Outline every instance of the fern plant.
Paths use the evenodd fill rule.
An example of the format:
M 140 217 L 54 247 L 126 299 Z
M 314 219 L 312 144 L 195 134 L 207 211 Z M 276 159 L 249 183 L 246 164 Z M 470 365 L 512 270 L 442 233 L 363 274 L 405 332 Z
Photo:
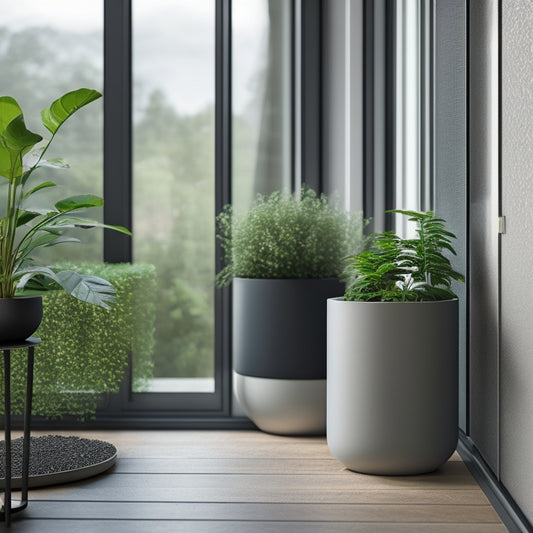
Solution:
M 291 279 L 302 279 L 337 278 L 342 274 L 345 257 L 361 249 L 363 240 L 363 221 L 361 212 L 346 212 L 339 204 L 323 195 L 318 196 L 313 190 L 304 187 L 300 194 L 276 191 L 267 196 L 259 195 L 248 211 L 243 213 L 235 213 L 231 205 L 226 205 L 217 218 L 217 237 L 220 241 L 226 266 L 217 274 L 216 282 L 219 287 L 229 284 L 233 278 Z
M 436 217 L 433 211 L 421 212 L 391 209 L 390 213 L 397 213 L 409 217 L 409 221 L 416 222 L 417 239 L 402 239 L 392 232 L 375 233 L 369 236 L 367 249 L 357 255 L 349 257 L 349 263 L 345 271 L 345 277 L 349 280 L 344 299 L 350 301 L 390 301 L 395 302 L 444 300 L 457 298 L 451 287 L 453 281 L 464 281 L 464 276 L 454 270 L 449 260 L 443 253 L 448 252 L 456 256 L 452 243 L 456 236 L 446 229 L 444 220 Z

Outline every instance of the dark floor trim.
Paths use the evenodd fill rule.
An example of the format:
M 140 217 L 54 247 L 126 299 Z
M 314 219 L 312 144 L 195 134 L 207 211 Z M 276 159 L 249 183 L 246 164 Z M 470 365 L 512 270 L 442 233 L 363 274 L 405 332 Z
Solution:
M 533 527 L 504 486 L 499 482 L 490 468 L 486 463 L 477 449 L 472 440 L 461 431 L 459 437 L 458 452 L 465 464 L 476 480 L 505 525 L 511 533 L 529 533 L 533 532 Z

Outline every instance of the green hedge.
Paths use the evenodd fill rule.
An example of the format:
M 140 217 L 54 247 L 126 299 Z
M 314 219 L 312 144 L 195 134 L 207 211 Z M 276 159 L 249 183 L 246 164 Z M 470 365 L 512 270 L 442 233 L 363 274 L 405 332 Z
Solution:
M 142 390 L 152 376 L 154 337 L 155 295 L 156 282 L 154 266 L 145 264 L 63 264 L 57 265 L 58 269 L 71 269 L 81 273 L 97 275 L 111 282 L 117 290 L 117 300 L 110 311 L 78 301 L 62 291 L 52 291 L 43 295 L 43 320 L 35 335 L 42 339 L 42 343 L 35 352 L 33 414 L 55 419 L 70 415 L 82 420 L 92 418 L 104 394 L 118 391 L 128 366 L 131 352 L 133 359 L 133 384 L 136 391 Z M 12 351 L 12 413 L 23 413 L 26 364 L 26 356 L 23 350 Z M 3 389 L 3 365 L 0 365 L 1 385 Z

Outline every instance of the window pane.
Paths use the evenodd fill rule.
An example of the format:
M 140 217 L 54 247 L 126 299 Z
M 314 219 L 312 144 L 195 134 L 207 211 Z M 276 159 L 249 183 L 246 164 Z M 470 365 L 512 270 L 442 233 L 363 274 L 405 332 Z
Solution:
M 237 209 L 246 209 L 257 193 L 267 194 L 278 188 L 291 188 L 291 48 L 291 3 L 284 0 L 232 0 L 232 34 L 233 152 L 233 203 Z
M 40 123 L 40 111 L 64 93 L 82 87 L 88 87 L 102 91 L 103 81 L 103 1 L 77 2 L 70 0 L 18 0 L 14 2 L 3 2 L 0 23 L 0 94 L 14 97 L 22 108 L 27 126 L 48 140 L 51 135 Z M 59 187 L 42 190 L 32 198 L 32 207 L 50 206 L 50 199 L 58 199 L 77 194 L 90 193 L 103 195 L 103 105 L 101 99 L 79 112 L 62 126 L 47 154 L 47 158 L 62 157 L 67 160 L 71 168 L 67 170 L 54 170 L 42 168 L 31 177 L 37 182 L 53 180 Z M 75 261 L 86 260 L 101 261 L 103 253 L 101 230 L 79 231 L 78 236 L 83 244 L 66 244 L 36 251 L 33 256 L 45 264 L 64 260 Z M 102 210 L 98 209 L 93 213 L 87 212 L 88 217 L 102 220 Z
M 158 281 L 154 383 L 149 390 L 153 392 L 214 391 L 214 222 L 215 202 L 214 170 L 215 2 L 191 0 L 133 0 L 133 78 L 134 131 L 133 140 L 134 185 L 133 212 L 133 255 L 135 261 L 152 263 L 156 266 Z

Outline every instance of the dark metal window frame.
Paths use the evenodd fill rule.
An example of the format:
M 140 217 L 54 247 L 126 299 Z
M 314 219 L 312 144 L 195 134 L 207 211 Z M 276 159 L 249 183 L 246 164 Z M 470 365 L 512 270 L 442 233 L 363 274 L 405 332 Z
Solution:
M 196 429 L 240 428 L 253 426 L 246 418 L 232 417 L 231 306 L 231 288 L 216 290 L 215 299 L 215 393 L 131 393 L 131 371 L 126 375 L 120 393 L 108 396 L 105 407 L 97 412 L 95 420 L 81 423 L 69 418 L 53 422 L 38 418 L 33 421 L 34 428 L 144 428 L 148 429 L 165 428 Z M 104 222 L 132 228 L 132 0 L 104 0 Z M 296 74 L 302 76 L 301 93 L 292 95 L 301 101 L 300 123 L 296 124 L 294 114 L 292 118 L 293 138 L 296 126 L 302 133 L 301 154 L 293 154 L 293 171 L 295 158 L 300 156 L 303 181 L 320 193 L 322 188 L 320 119 L 322 94 L 320 53 L 321 19 L 322 0 L 305 0 L 300 3 L 301 39 L 300 73 L 293 72 L 292 89 L 294 94 Z M 215 4 L 215 204 L 217 214 L 224 205 L 231 202 L 232 152 L 231 65 L 231 16 L 232 0 L 212 0 Z M 131 238 L 115 232 L 104 231 L 104 262 L 131 262 L 133 254 Z M 217 270 L 222 266 L 222 255 L 218 242 L 215 257 Z M 295 61 L 294 46 L 291 59 Z
M 105 202 L 104 219 L 106 223 L 123 225 L 132 228 L 132 127 L 132 0 L 104 0 L 104 192 Z M 215 358 L 214 369 L 215 393 L 136 393 L 131 391 L 131 372 L 126 376 L 121 394 L 111 400 L 107 408 L 97 415 L 101 422 L 108 417 L 161 419 L 166 418 L 193 418 L 199 416 L 229 416 L 231 411 L 230 360 L 230 294 L 226 289 L 215 293 Z M 231 0 L 216 0 L 215 5 L 215 181 L 215 199 L 217 213 L 230 198 L 231 168 L 231 88 L 230 84 L 231 46 L 230 34 L 231 22 Z M 106 230 L 104 237 L 104 262 L 130 262 L 133 256 L 131 238 Z M 220 251 L 217 246 L 216 255 L 217 266 L 221 263 Z

